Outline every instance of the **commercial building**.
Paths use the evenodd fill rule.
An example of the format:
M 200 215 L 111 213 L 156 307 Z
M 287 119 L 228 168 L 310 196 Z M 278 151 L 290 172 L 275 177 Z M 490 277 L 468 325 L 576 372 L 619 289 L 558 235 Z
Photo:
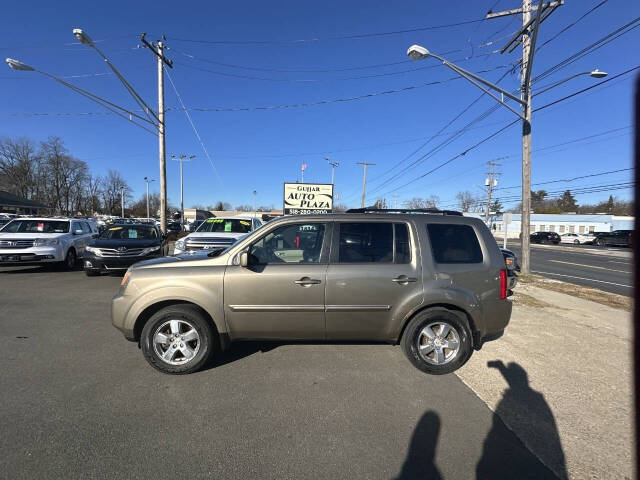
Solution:
M 619 216 L 604 214 L 591 214 L 587 215 L 571 214 L 531 214 L 530 219 L 530 232 L 545 231 L 556 232 L 561 235 L 565 233 L 582 233 L 609 232 L 615 230 L 628 230 L 633 229 L 634 223 L 634 217 L 628 216 Z M 521 214 L 512 214 L 512 220 L 508 227 L 507 233 L 508 237 L 518 237 L 521 229 Z M 503 222 L 502 215 L 498 216 L 490 217 L 490 226 L 496 235 L 504 236 L 505 226 Z
M 51 214 L 52 208 L 43 204 L 19 197 L 6 191 L 0 190 L 0 213 L 22 214 L 27 215 L 47 215 Z

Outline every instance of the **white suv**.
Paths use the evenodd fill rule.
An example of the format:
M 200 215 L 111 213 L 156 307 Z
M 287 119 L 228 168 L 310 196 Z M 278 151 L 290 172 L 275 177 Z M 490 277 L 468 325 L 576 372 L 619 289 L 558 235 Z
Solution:
M 81 219 L 57 218 L 19 218 L 13 220 L 4 227 L 0 233 L 0 265 L 30 265 L 46 263 L 57 263 L 70 271 L 75 265 L 78 257 L 82 256 L 85 248 L 95 233 L 87 220 Z
M 237 216 L 233 217 L 222 217 L 210 218 L 206 220 L 200 225 L 196 231 L 177 241 L 174 247 L 174 254 L 180 254 L 188 251 L 192 251 L 204 249 L 226 248 L 233 244 L 250 232 L 260 227 L 262 224 L 258 219 L 247 216 Z

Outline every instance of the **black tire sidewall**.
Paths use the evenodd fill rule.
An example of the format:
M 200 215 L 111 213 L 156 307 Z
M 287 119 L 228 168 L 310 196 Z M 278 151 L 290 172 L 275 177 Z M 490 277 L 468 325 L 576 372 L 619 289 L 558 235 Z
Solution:
M 148 363 L 161 372 L 171 374 L 188 374 L 199 370 L 207 363 L 216 348 L 216 342 L 217 336 L 210 323 L 197 308 L 186 305 L 178 305 L 164 308 L 152 316 L 146 323 L 141 333 L 140 344 L 143 354 Z M 170 365 L 158 357 L 153 346 L 152 338 L 155 331 L 160 325 L 169 320 L 184 320 L 189 322 L 196 330 L 200 336 L 201 345 L 193 360 L 184 365 Z
M 423 372 L 436 375 L 448 374 L 453 372 L 465 364 L 472 354 L 472 344 L 471 333 L 466 321 L 461 319 L 457 314 L 449 310 L 443 308 L 426 310 L 419 313 L 410 321 L 405 330 L 401 341 L 404 352 L 407 357 L 414 366 Z M 447 323 L 458 332 L 460 339 L 460 348 L 457 358 L 450 362 L 443 365 L 433 365 L 428 363 L 421 358 L 416 348 L 417 340 L 421 331 L 428 323 L 439 322 Z

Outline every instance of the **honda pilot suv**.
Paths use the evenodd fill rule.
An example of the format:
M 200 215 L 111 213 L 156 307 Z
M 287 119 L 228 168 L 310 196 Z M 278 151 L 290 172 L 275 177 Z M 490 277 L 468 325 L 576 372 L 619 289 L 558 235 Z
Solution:
M 125 274 L 118 294 L 112 300 L 112 322 L 129 340 L 138 342 L 148 363 L 165 373 L 180 374 L 195 372 L 235 341 L 255 339 L 365 341 L 400 344 L 411 363 L 424 372 L 443 375 L 460 368 L 483 343 L 501 336 L 510 319 L 512 305 L 508 297 L 506 262 L 490 231 L 481 220 L 462 216 L 457 212 L 432 210 L 390 211 L 359 209 L 340 214 L 289 216 L 273 220 L 226 249 L 202 250 L 193 254 L 147 260 L 133 265 Z

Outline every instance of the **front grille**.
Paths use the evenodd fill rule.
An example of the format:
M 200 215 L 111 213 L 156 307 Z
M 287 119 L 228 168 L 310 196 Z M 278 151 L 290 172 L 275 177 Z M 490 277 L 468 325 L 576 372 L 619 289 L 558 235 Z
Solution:
M 200 238 L 188 239 L 185 244 L 185 248 L 188 250 L 211 249 L 220 247 L 225 248 L 233 244 L 237 240 L 230 238 L 217 238 L 213 237 L 211 238 Z
M 103 257 L 120 257 L 137 256 L 141 255 L 145 248 L 131 248 L 123 250 L 118 249 L 102 248 L 98 248 Z
M 0 240 L 0 248 L 13 249 L 20 249 L 33 247 L 34 241 L 33 239 L 29 240 L 30 239 L 14 239 L 16 240 L 9 239 Z

